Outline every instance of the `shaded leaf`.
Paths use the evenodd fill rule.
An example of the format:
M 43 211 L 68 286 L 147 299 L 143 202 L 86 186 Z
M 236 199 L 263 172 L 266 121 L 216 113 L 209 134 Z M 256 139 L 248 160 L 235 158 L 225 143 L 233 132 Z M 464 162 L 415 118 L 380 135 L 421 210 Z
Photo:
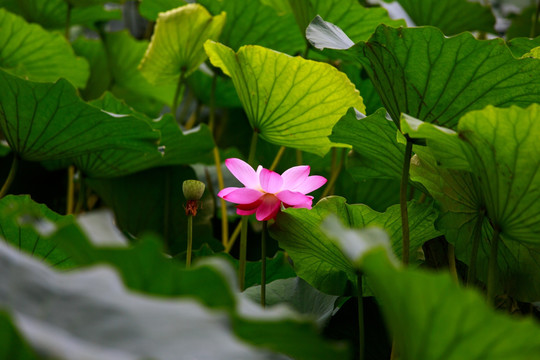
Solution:
M 35 360 L 39 359 L 16 328 L 13 323 L 12 317 L 8 313 L 3 310 L 0 310 L 0 332 L 2 335 L 0 338 L 0 358 L 7 359 L 30 360 Z
M 99 97 L 110 87 L 112 80 L 112 76 L 109 70 L 109 66 L 105 49 L 101 40 L 87 39 L 83 37 L 78 37 L 72 44 L 74 50 L 76 54 L 85 58 L 90 65 L 90 76 L 86 85 L 80 92 L 82 98 L 88 101 Z
M 0 126 L 11 148 L 25 160 L 34 161 L 51 160 L 69 158 L 99 150 L 118 148 L 143 150 L 148 153 L 157 151 L 156 144 L 159 138 L 159 133 L 155 131 L 145 122 L 133 117 L 114 117 L 84 102 L 77 96 L 76 91 L 68 81 L 61 79 L 53 84 L 26 81 L 0 71 L 0 77 L 5 85 L 0 88 Z
M 533 48 L 540 46 L 540 36 L 533 39 L 521 37 L 522 38 L 515 38 L 509 41 L 507 44 L 514 56 L 518 58 L 522 56 Z
M 366 111 L 361 97 L 345 75 L 330 65 L 290 56 L 257 46 L 244 46 L 236 53 L 224 45 L 210 41 L 204 44 L 211 61 L 216 66 L 221 68 L 227 75 L 231 76 L 251 125 L 265 140 L 274 144 L 295 148 L 314 153 L 321 156 L 325 155 L 333 144 L 327 139 L 332 127 L 351 105 L 361 111 Z
M 288 253 L 294 262 L 296 273 L 317 289 L 328 294 L 339 295 L 350 295 L 356 281 L 356 273 L 354 268 L 343 255 L 332 240 L 328 238 L 320 228 L 323 219 L 331 214 L 335 214 L 345 223 L 355 228 L 377 225 L 382 226 L 390 234 L 393 250 L 397 255 L 401 254 L 402 241 L 401 236 L 401 221 L 399 205 L 389 207 L 385 213 L 379 213 L 364 205 L 350 205 L 346 203 L 344 198 L 336 197 L 322 199 L 312 210 L 302 209 L 288 209 L 278 214 L 275 225 L 270 228 L 270 233 Z M 433 226 L 437 213 L 430 205 L 411 202 L 408 207 L 411 236 L 411 254 L 425 242 L 439 235 Z
M 8 12 L 0 7 L 0 68 L 13 74 L 36 81 L 53 82 L 62 77 L 68 80 L 76 87 L 84 87 L 89 75 L 88 63 L 82 58 L 76 57 L 69 43 L 60 34 L 48 32 L 36 24 L 29 24 L 22 18 Z
M 157 19 L 160 12 L 165 12 L 172 9 L 182 6 L 186 5 L 186 2 L 183 0 L 141 0 L 138 8 L 141 15 L 149 20 L 155 21 Z
M 177 83 L 181 73 L 186 77 L 197 69 L 200 64 L 208 58 L 202 45 L 209 39 L 217 40 L 225 23 L 225 13 L 213 17 L 203 6 L 196 4 L 190 4 L 162 13 L 158 17 L 152 38 L 144 57 L 141 61 L 139 68 L 141 72 L 152 84 Z

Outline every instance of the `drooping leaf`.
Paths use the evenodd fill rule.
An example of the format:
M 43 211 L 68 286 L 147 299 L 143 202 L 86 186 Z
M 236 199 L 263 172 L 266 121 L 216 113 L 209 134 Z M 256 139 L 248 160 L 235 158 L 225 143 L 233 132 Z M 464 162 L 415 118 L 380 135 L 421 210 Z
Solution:
M 0 310 L 0 332 L 2 335 L 0 338 L 0 358 L 7 359 L 30 360 L 37 360 L 39 359 L 14 325 L 12 318 L 5 310 Z
M 79 156 L 74 161 L 78 168 L 87 176 L 95 178 L 106 178 L 126 175 L 149 168 L 158 166 L 190 164 L 198 162 L 211 152 L 214 146 L 211 133 L 206 125 L 201 125 L 198 130 L 193 130 L 188 134 L 184 134 L 172 116 L 168 114 L 156 120 L 152 120 L 143 114 L 138 113 L 122 102 L 115 98 L 110 93 L 106 93 L 101 99 L 91 102 L 96 106 L 107 112 L 113 113 L 117 116 L 132 116 L 146 122 L 155 130 L 161 132 L 161 139 L 159 143 L 160 152 L 156 151 L 149 152 L 143 148 L 131 149 L 124 148 L 108 149 Z
M 66 224 L 74 221 L 73 216 L 62 216 L 49 209 L 46 205 L 35 203 L 28 195 L 20 196 L 8 195 L 0 200 L 0 237 L 5 241 L 16 247 L 20 250 L 30 254 L 40 260 L 45 261 L 53 266 L 61 268 L 70 268 L 75 264 L 68 254 L 60 248 L 57 247 L 55 243 L 47 239 L 44 233 L 51 233 L 57 226 L 57 224 Z M 37 232 L 34 227 L 41 228 L 42 233 Z
M 109 66 L 106 53 L 103 44 L 100 40 L 91 39 L 87 39 L 83 37 L 78 37 L 72 44 L 74 50 L 77 55 L 86 58 L 90 66 L 90 76 L 84 88 L 80 90 L 81 96 L 87 101 L 100 97 L 109 87 L 112 81 L 112 76 L 109 70 Z
M 141 73 L 153 84 L 177 83 L 182 72 L 185 77 L 197 69 L 200 64 L 207 58 L 203 45 L 208 39 L 217 40 L 223 28 L 226 17 L 225 13 L 212 17 L 204 7 L 198 4 L 189 4 L 160 14 L 157 20 L 153 36 L 144 57 L 139 66 Z
M 525 109 L 514 107 L 503 109 L 491 107 L 469 113 L 460 120 L 457 134 L 423 131 L 423 136 L 428 138 L 427 144 L 432 154 L 420 153 L 417 161 L 412 162 L 411 176 L 416 181 L 421 182 L 440 203 L 443 213 L 438 225 L 451 242 L 455 243 L 457 256 L 468 264 L 471 260 L 472 242 L 475 237 L 479 242 L 478 275 L 481 280 L 485 280 L 490 246 L 494 228 L 499 228 L 501 240 L 498 258 L 500 283 L 499 291 L 503 290 L 522 300 L 533 300 L 539 296 L 538 281 L 530 281 L 537 275 L 540 252 L 538 241 L 540 210 L 538 203 L 540 196 L 540 157 L 536 145 L 538 131 L 539 105 L 532 105 Z M 440 168 L 437 163 L 452 167 L 440 154 L 450 147 L 439 146 L 445 142 L 429 140 L 447 136 L 452 142 L 460 141 L 462 156 L 468 163 L 470 172 L 449 169 Z M 412 131 L 408 135 L 415 137 L 419 135 Z M 424 124 L 422 128 L 434 125 Z
M 380 304 L 389 328 L 393 333 L 397 351 L 403 360 L 452 359 L 533 359 L 540 351 L 540 327 L 532 318 L 526 319 L 511 318 L 507 315 L 495 312 L 476 291 L 459 287 L 448 274 L 432 273 L 416 269 L 399 267 L 389 259 L 384 243 L 384 238 L 378 233 L 346 229 L 335 219 L 324 224 L 328 234 L 345 249 L 345 253 L 355 255 L 350 261 L 358 264 Z
M 515 59 L 501 38 L 488 41 L 476 40 L 469 32 L 452 37 L 445 37 L 440 30 L 430 27 L 396 29 L 381 25 L 367 42 L 360 42 L 345 52 L 357 59 L 367 70 L 380 96 L 383 103 L 395 122 L 399 121 L 401 112 L 422 120 L 451 128 L 455 128 L 460 117 L 469 111 L 483 108 L 487 105 L 506 107 L 513 105 L 526 106 L 540 101 L 540 59 Z M 320 31 L 317 36 L 308 37 L 315 47 L 328 47 L 333 40 Z M 311 25 L 316 29 L 323 27 L 320 21 Z M 335 48 L 342 49 L 342 43 Z
M 420 2 L 412 0 L 397 0 L 398 2 L 411 18 L 416 26 L 430 25 L 436 26 L 440 29 L 447 35 L 454 35 L 466 31 L 481 31 L 490 33 L 494 33 L 495 18 L 490 8 L 478 3 L 465 0 L 425 0 Z
M 234 50 L 238 50 L 243 45 L 258 45 L 278 51 L 287 53 L 293 55 L 301 51 L 305 48 L 305 44 L 304 37 L 294 28 L 294 19 L 291 13 L 280 14 L 273 8 L 259 0 L 243 1 L 245 0 L 223 0 L 221 1 L 209 0 L 198 1 L 209 10 L 212 14 L 217 15 L 222 12 L 226 12 L 227 16 L 227 20 L 222 33 L 219 39 L 220 42 L 230 47 Z
M 0 71 L 0 76 L 3 85 L 0 89 L 0 126 L 5 137 L 11 148 L 23 159 L 31 161 L 38 161 L 70 158 L 96 151 L 113 148 L 136 149 L 140 150 L 144 149 L 146 153 L 156 152 L 159 133 L 155 131 L 145 122 L 133 117 L 114 117 L 84 102 L 76 95 L 76 91 L 68 81 L 61 79 L 55 83 L 40 83 L 27 81 Z
M 22 18 L 8 12 L 0 7 L 0 68 L 13 74 L 36 81 L 52 82 L 64 77 L 77 87 L 84 87 L 89 75 L 89 68 L 86 60 L 75 56 L 72 48 L 62 35 L 48 32 L 36 24 L 29 24 Z
M 356 282 L 356 272 L 333 242 L 319 228 L 324 218 L 331 214 L 335 214 L 344 222 L 355 228 L 377 225 L 381 226 L 388 231 L 392 240 L 392 248 L 397 255 L 401 254 L 402 241 L 401 236 L 401 221 L 399 205 L 389 207 L 385 213 L 379 213 L 364 205 L 350 205 L 346 203 L 344 198 L 336 197 L 322 199 L 312 210 L 302 209 L 289 209 L 278 214 L 275 225 L 270 228 L 270 233 L 288 253 L 294 262 L 297 274 L 317 289 L 328 294 L 339 295 L 351 295 L 353 286 Z M 437 212 L 429 205 L 411 202 L 408 207 L 411 236 L 411 254 L 425 242 L 437 236 L 438 232 L 434 229 L 433 224 L 437 217 Z
M 186 2 L 183 0 L 141 0 L 138 8 L 141 15 L 149 20 L 155 21 L 157 19 L 160 12 L 165 12 L 172 9 L 182 6 L 186 5 Z
M 137 41 L 126 31 L 106 33 L 104 43 L 108 58 L 110 69 L 114 82 L 114 86 L 111 90 L 114 95 L 125 100 L 131 106 L 140 111 L 144 112 L 142 105 L 153 100 L 158 106 L 157 114 L 164 104 L 171 105 L 175 91 L 176 84 L 157 86 L 150 84 L 138 69 L 138 65 L 143 57 L 148 46 L 148 41 Z
M 209 41 L 204 45 L 214 66 L 219 67 L 232 78 L 251 125 L 265 140 L 274 144 L 296 148 L 322 156 L 326 154 L 333 144 L 327 139 L 332 127 L 351 105 L 360 111 L 366 111 L 361 97 L 345 75 L 328 64 L 321 63 L 290 56 L 257 46 L 243 46 L 237 53 L 222 44 Z
M 355 152 L 354 156 L 349 159 L 348 166 L 348 171 L 357 178 L 371 178 L 400 179 L 401 177 L 405 147 L 404 143 L 396 141 L 398 136 L 404 137 L 398 131 L 394 123 L 386 118 L 386 110 L 381 108 L 373 114 L 366 117 L 354 109 L 350 109 L 335 125 L 329 138 L 334 142 L 352 145 Z

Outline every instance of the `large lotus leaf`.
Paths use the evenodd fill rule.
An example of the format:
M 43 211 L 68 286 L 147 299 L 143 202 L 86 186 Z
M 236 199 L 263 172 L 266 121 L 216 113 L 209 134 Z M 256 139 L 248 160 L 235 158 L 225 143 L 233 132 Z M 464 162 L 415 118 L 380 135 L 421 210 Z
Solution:
M 214 17 L 202 6 L 198 4 L 189 4 L 160 14 L 157 20 L 152 38 L 144 57 L 141 62 L 139 68 L 142 74 L 153 84 L 177 83 L 181 73 L 186 77 L 197 69 L 201 63 L 208 58 L 202 45 L 209 39 L 217 40 L 224 26 L 226 15 L 222 13 Z
M 39 359 L 27 343 L 13 324 L 12 317 L 8 313 L 1 309 L 0 310 L 0 334 L 3 334 L 0 338 L 0 358 L 5 359 L 32 360 L 37 360 Z
M 246 341 L 277 352 L 282 352 L 299 359 L 324 359 L 345 356 L 345 349 L 321 340 L 318 336 L 313 322 L 283 308 L 264 313 L 236 292 L 236 276 L 230 267 L 216 259 L 197 260 L 194 267 L 187 269 L 177 261 L 164 256 L 156 239 L 146 237 L 133 247 L 107 248 L 96 248 L 91 245 L 75 224 L 67 224 L 49 238 L 69 254 L 77 264 L 85 266 L 102 263 L 112 266 L 118 271 L 127 287 L 142 293 L 172 297 L 194 298 L 205 305 L 214 309 L 228 311 L 233 321 L 233 330 Z
M 452 35 L 467 31 L 481 31 L 490 33 L 494 33 L 495 18 L 490 8 L 483 6 L 479 3 L 462 0 L 424 0 L 420 2 L 413 0 L 397 0 L 398 2 L 417 26 L 426 25 L 436 26 L 440 29 L 447 35 Z M 388 2 L 391 0 L 384 0 Z
M 475 276 L 483 282 L 487 283 L 490 252 L 490 240 L 493 234 L 493 230 L 486 215 L 486 204 L 481 191 L 471 172 L 448 169 L 438 165 L 437 161 L 429 151 L 423 151 L 414 157 L 411 163 L 411 179 L 420 183 L 428 190 L 430 194 L 438 203 L 441 214 L 436 223 L 437 228 L 443 232 L 447 240 L 455 246 L 455 253 L 457 258 L 466 264 L 470 265 L 472 256 L 474 239 L 477 238 L 479 243 L 475 263 Z M 499 255 L 497 261 L 498 268 L 497 293 L 506 293 L 522 301 L 534 301 L 540 298 L 540 247 L 508 240 L 502 235 L 499 245 Z
M 133 117 L 114 117 L 83 101 L 77 96 L 76 91 L 68 81 L 61 79 L 55 83 L 40 83 L 27 81 L 0 71 L 0 76 L 3 85 L 0 89 L 0 125 L 3 133 L 12 150 L 26 160 L 37 161 L 69 158 L 99 150 L 118 148 L 143 150 L 147 153 L 157 152 L 157 143 L 159 139 L 159 132 L 155 131 L 145 122 Z
M 355 254 L 350 261 L 359 264 L 382 309 L 388 327 L 393 334 L 396 350 L 404 360 L 461 359 L 479 360 L 484 359 L 535 359 L 540 351 L 540 326 L 532 318 L 524 319 L 513 318 L 491 309 L 482 296 L 474 290 L 461 288 L 448 274 L 427 272 L 417 269 L 399 267 L 389 259 L 388 254 L 384 249 L 384 237 L 378 233 L 363 231 L 352 231 L 343 227 L 336 218 L 325 223 L 325 229 L 345 250 L 345 254 Z
M 241 341 L 231 333 L 229 317 L 224 313 L 211 311 L 192 299 L 168 299 L 152 297 L 127 291 L 116 273 L 109 268 L 99 267 L 77 272 L 59 273 L 3 244 L 0 244 L 1 271 L 3 275 L 0 284 L 0 304 L 14 313 L 15 324 L 35 350 L 43 357 L 49 358 L 133 360 L 143 358 L 178 359 L 179 355 L 196 358 L 243 359 L 269 359 L 273 357 L 268 352 L 257 350 Z
M 349 107 L 354 107 L 363 113 L 365 109 L 362 100 L 354 86 L 344 74 L 327 64 L 290 56 L 257 46 L 244 46 L 236 53 L 231 49 L 219 43 L 209 41 L 204 45 L 212 63 L 223 70 L 233 81 L 251 125 L 258 132 L 262 138 L 274 144 L 295 148 L 324 156 L 333 144 L 327 138 L 333 126 L 346 112 Z
M 4 7 L 10 12 L 23 16 L 28 22 L 41 24 L 44 28 L 53 29 L 65 28 L 68 8 L 67 2 L 63 0 L 0 0 L 0 7 Z M 97 21 L 107 21 L 121 18 L 123 13 L 118 9 L 105 9 L 103 5 L 96 5 L 88 7 L 76 7 L 71 10 L 70 19 L 70 24 L 91 24 Z
M 116 116 L 132 116 L 147 122 L 152 128 L 161 133 L 161 139 L 159 145 L 161 152 L 156 151 L 149 153 L 142 149 L 108 149 L 79 156 L 74 161 L 78 168 L 87 176 L 95 178 L 106 178 L 126 175 L 152 167 L 170 165 L 192 164 L 198 162 L 212 151 L 214 144 L 211 133 L 206 125 L 201 125 L 199 129 L 184 134 L 172 116 L 166 115 L 156 120 L 151 120 L 143 114 L 137 112 L 115 98 L 110 93 L 106 93 L 101 99 L 92 102 L 92 104 Z
M 275 225 L 270 228 L 271 235 L 278 241 L 280 246 L 290 255 L 295 265 L 295 270 L 297 274 L 317 289 L 326 293 L 336 295 L 350 294 L 356 282 L 356 272 L 332 240 L 325 235 L 320 226 L 325 217 L 331 214 L 335 214 L 344 222 L 355 228 L 377 225 L 382 226 L 390 235 L 394 252 L 400 256 L 402 250 L 401 221 L 399 205 L 390 206 L 384 213 L 375 211 L 364 205 L 352 205 L 346 204 L 345 199 L 340 197 L 332 197 L 321 200 L 312 210 L 302 209 L 288 209 L 278 214 Z M 438 215 L 431 205 L 410 202 L 408 206 L 411 237 L 410 249 L 412 253 L 425 242 L 437 236 L 438 232 L 434 228 L 433 224 Z
M 110 87 L 112 80 L 112 76 L 109 70 L 109 65 L 105 48 L 102 41 L 98 39 L 89 39 L 82 37 L 78 37 L 72 44 L 74 50 L 76 54 L 85 58 L 86 58 L 90 65 L 90 76 L 84 88 L 80 90 L 81 96 L 88 101 L 99 97 Z
M 85 59 L 76 57 L 69 43 L 60 34 L 48 32 L 38 25 L 34 24 L 29 24 L 22 18 L 8 12 L 0 7 L 0 68 L 13 74 L 37 81 L 55 81 L 62 77 L 68 80 L 77 87 L 84 87 L 89 75 L 89 67 Z
M 423 136 L 428 137 L 429 152 L 423 151 L 412 161 L 411 178 L 421 183 L 441 205 L 442 215 L 438 225 L 449 241 L 455 244 L 457 257 L 470 264 L 473 238 L 480 241 L 476 267 L 479 278 L 485 281 L 493 226 L 500 228 L 501 240 L 498 257 L 500 284 L 499 288 L 522 300 L 536 300 L 540 294 L 539 280 L 532 280 L 537 276 L 540 257 L 540 248 L 538 242 L 538 227 L 540 214 L 538 204 L 540 191 L 538 153 L 535 143 L 538 135 L 538 105 L 532 105 L 526 109 L 515 107 L 500 109 L 489 107 L 483 110 L 469 113 L 460 120 L 457 134 L 423 131 Z M 439 140 L 443 136 L 453 142 L 461 138 L 462 155 L 468 162 L 470 172 L 443 168 L 439 165 L 454 167 L 442 154 L 452 148 Z M 425 129 L 432 124 L 424 124 L 417 129 Z M 409 132 L 409 136 L 419 136 L 414 132 Z
M 432 27 L 408 28 L 395 29 L 381 24 L 368 41 L 358 43 L 345 52 L 357 59 L 367 70 L 385 106 L 394 121 L 398 122 L 402 112 L 422 120 L 451 128 L 455 128 L 460 117 L 471 110 L 483 109 L 487 104 L 502 107 L 513 105 L 525 107 L 532 103 L 540 102 L 540 60 L 527 58 L 523 59 L 516 59 L 501 39 L 486 41 L 477 40 L 469 32 L 452 37 L 445 37 L 441 31 Z M 343 49 L 348 47 L 344 40 L 344 34 L 328 33 L 329 24 L 319 19 L 310 25 L 314 31 L 308 38 L 316 48 L 336 48 Z
M 305 48 L 305 42 L 303 36 L 297 31 L 292 14 L 278 14 L 275 9 L 270 6 L 263 4 L 261 0 L 253 0 L 249 1 L 239 0 L 223 0 L 221 1 L 209 0 L 198 1 L 212 13 L 216 15 L 223 11 L 227 13 L 227 21 L 219 38 L 220 42 L 237 51 L 242 45 L 259 45 L 264 47 L 291 54 L 295 54 L 301 51 Z
M 405 146 L 402 142 L 397 141 L 398 136 L 404 137 L 398 131 L 394 123 L 386 118 L 386 109 L 380 109 L 368 117 L 350 108 L 346 115 L 341 118 L 335 125 L 329 138 L 334 142 L 352 145 L 355 152 L 354 156 L 349 158 L 348 171 L 356 178 L 373 178 L 400 179 L 404 160 Z
M 63 224 L 75 221 L 72 216 L 62 216 L 49 209 L 44 205 L 33 202 L 29 196 L 18 196 L 8 195 L 0 200 L 0 236 L 3 240 L 36 257 L 54 266 L 62 268 L 67 268 L 72 267 L 74 263 L 67 253 L 46 238 L 43 234 L 36 232 L 30 224 L 38 225 L 42 230 L 42 232 L 50 232 L 54 230 L 58 224 Z
M 187 4 L 184 0 L 141 0 L 138 7 L 140 14 L 149 20 L 155 21 L 157 19 L 160 12 L 164 12 Z
M 164 104 L 171 105 L 173 96 L 175 92 L 176 84 L 157 86 L 150 84 L 138 69 L 138 65 L 143 57 L 148 46 L 148 41 L 138 41 L 131 36 L 128 31 L 122 31 L 105 34 L 104 43 L 108 58 L 110 69 L 114 82 L 114 86 L 111 91 L 118 97 L 125 99 L 132 106 L 136 109 L 138 109 L 142 100 L 147 100 L 149 98 L 157 100 L 162 105 Z M 126 92 L 132 93 L 138 96 L 131 96 L 128 100 L 126 97 Z

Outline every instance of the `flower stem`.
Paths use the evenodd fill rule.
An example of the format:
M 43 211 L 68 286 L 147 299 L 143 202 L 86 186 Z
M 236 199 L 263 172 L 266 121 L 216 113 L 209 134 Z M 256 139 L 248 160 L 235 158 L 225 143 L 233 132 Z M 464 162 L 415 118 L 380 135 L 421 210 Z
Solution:
M 240 244 L 239 267 L 239 286 L 241 291 L 244 291 L 245 281 L 246 264 L 247 252 L 247 240 L 248 220 L 248 216 L 243 216 L 241 220 L 241 227 Z
M 266 302 L 266 246 L 267 238 L 266 240 L 267 234 L 267 221 L 263 221 L 263 224 L 261 240 L 261 301 L 261 306 L 265 308 Z
M 173 100 L 171 111 L 172 114 L 178 122 L 178 118 L 176 118 L 176 113 L 177 111 L 180 94 L 183 90 L 185 78 L 185 71 L 182 69 L 179 76 L 179 80 L 176 89 Z
M 277 166 L 286 148 L 285 146 L 281 146 L 269 169 L 270 170 L 274 170 Z
M 403 167 L 400 190 L 400 203 L 402 226 L 402 261 L 405 265 L 409 263 L 409 253 L 410 249 L 409 228 L 408 216 L 407 201 L 407 190 L 409 177 L 410 161 L 412 153 L 412 141 L 406 135 L 407 141 L 405 152 Z
M 229 227 L 227 210 L 226 201 L 220 197 L 221 218 L 222 236 L 222 243 L 225 248 L 227 248 L 229 240 Z M 210 97 L 210 103 L 209 126 L 211 133 L 214 138 L 215 118 L 215 94 L 217 82 L 217 76 L 215 73 L 212 79 L 212 83 Z M 221 167 L 221 163 L 219 149 L 216 145 L 213 150 L 213 154 L 217 177 L 219 190 L 220 192 L 224 187 L 224 182 L 223 173 Z
M 66 215 L 72 214 L 73 210 L 74 200 L 74 180 L 75 168 L 72 164 L 68 168 L 68 181 L 66 201 Z
M 495 290 L 497 279 L 498 254 L 499 232 L 499 228 L 495 227 L 493 236 L 491 246 L 490 256 L 488 264 L 488 270 L 487 293 L 487 299 L 490 303 L 494 301 L 495 294 Z
M 239 234 L 240 234 L 241 228 L 241 222 L 240 222 L 235 229 L 232 234 L 225 248 L 225 253 L 229 253 L 232 248 L 234 245 Z
M 192 253 L 192 235 L 193 219 L 193 215 L 187 215 L 187 245 L 186 262 L 186 266 L 188 269 L 191 265 Z
M 321 197 L 324 197 L 332 194 L 336 182 L 338 177 L 341 172 L 345 158 L 346 153 L 344 148 L 342 152 L 339 164 L 338 164 L 336 168 L 337 160 L 336 162 L 337 154 L 337 149 L 334 147 L 332 156 L 331 175 L 330 180 L 329 180 Z
M 474 285 L 476 277 L 476 265 L 478 253 L 479 246 L 482 238 L 482 226 L 484 217 L 484 213 L 481 213 L 476 223 L 474 230 L 472 242 L 471 257 L 469 262 L 469 266 L 467 276 L 467 286 Z
M 16 174 L 18 167 L 19 159 L 18 155 L 14 153 L 13 155 L 13 159 L 11 167 L 7 178 L 0 191 L 0 199 L 4 197 L 8 191 L 16 175 Z
M 248 220 L 248 216 L 243 216 L 241 222 L 240 248 L 239 269 L 239 283 L 241 291 L 244 291 L 245 279 L 246 262 L 247 252 L 247 242 Z M 256 148 L 258 137 L 258 130 L 254 129 L 251 141 L 250 150 L 248 157 L 248 163 L 253 166 L 253 163 L 255 158 Z
M 359 271 L 357 274 L 357 290 L 358 312 L 358 319 L 359 341 L 359 360 L 363 360 L 365 356 L 365 334 L 364 327 L 363 304 L 363 296 L 362 279 L 362 275 Z

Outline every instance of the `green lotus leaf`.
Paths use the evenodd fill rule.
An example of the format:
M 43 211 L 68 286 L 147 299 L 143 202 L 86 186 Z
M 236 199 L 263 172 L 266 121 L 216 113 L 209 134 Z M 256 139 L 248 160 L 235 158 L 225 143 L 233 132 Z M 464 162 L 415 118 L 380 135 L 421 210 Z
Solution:
M 242 45 L 258 45 L 290 54 L 295 54 L 301 51 L 305 48 L 305 43 L 304 38 L 295 28 L 293 15 L 288 13 L 279 14 L 275 9 L 259 0 L 243 1 L 245 0 L 223 0 L 221 1 L 209 0 L 198 1 L 212 13 L 216 15 L 222 12 L 226 12 L 227 16 L 227 21 L 219 38 L 220 42 L 230 47 L 235 50 L 239 49 Z
M 275 225 L 270 228 L 271 235 L 278 241 L 280 246 L 290 255 L 295 265 L 295 270 L 297 274 L 317 289 L 328 294 L 339 295 L 350 295 L 354 284 L 356 284 L 356 271 L 332 240 L 320 229 L 320 225 L 328 215 L 333 214 L 352 227 L 359 228 L 377 225 L 383 227 L 390 235 L 393 250 L 399 257 L 402 250 L 400 205 L 391 206 L 383 213 L 375 211 L 364 205 L 352 205 L 346 204 L 345 199 L 340 197 L 330 197 L 319 201 L 313 209 L 288 209 L 278 214 Z M 410 249 L 412 254 L 425 242 L 435 237 L 439 234 L 433 226 L 438 214 L 431 205 L 410 202 L 408 206 L 411 237 Z
M 465 158 L 469 165 L 469 172 L 440 156 L 449 148 L 440 138 L 445 136 L 453 142 L 457 139 L 454 134 L 440 132 L 424 133 L 427 137 L 428 151 L 419 152 L 417 158 L 412 161 L 411 178 L 421 183 L 440 204 L 442 213 L 438 226 L 455 246 L 458 258 L 467 263 L 471 262 L 474 241 L 478 242 L 477 271 L 479 278 L 484 281 L 487 277 L 487 265 L 494 229 L 498 229 L 501 236 L 498 259 L 500 280 L 498 291 L 505 291 L 522 300 L 533 300 L 540 295 L 538 281 L 530 281 L 537 275 L 540 256 L 540 245 L 538 241 L 540 218 L 540 171 L 539 154 L 536 143 L 540 130 L 538 123 L 540 107 L 536 104 L 524 109 L 513 107 L 500 109 L 492 107 L 468 113 L 460 121 L 457 134 L 462 150 L 461 158 Z M 450 168 L 442 168 L 439 164 Z
M 236 53 L 231 49 L 219 43 L 209 41 L 204 45 L 213 65 L 220 68 L 232 79 L 251 125 L 263 139 L 274 144 L 295 148 L 322 156 L 328 152 L 331 146 L 338 146 L 328 140 L 332 127 L 346 112 L 349 107 L 354 107 L 363 113 L 365 109 L 362 100 L 354 86 L 342 72 L 327 64 L 290 56 L 257 46 L 244 46 Z
M 25 252 L 56 267 L 64 269 L 73 267 L 76 263 L 69 257 L 71 256 L 46 237 L 47 233 L 53 232 L 57 227 L 74 222 L 74 216 L 62 216 L 49 209 L 46 205 L 36 203 L 27 195 L 16 196 L 12 195 L 8 195 L 0 200 L 0 237 L 5 241 Z M 41 232 L 35 230 L 36 226 Z
M 131 149 L 148 152 L 157 152 L 157 144 L 160 133 L 155 131 L 145 122 L 132 117 L 114 117 L 83 101 L 77 96 L 76 91 L 68 81 L 61 79 L 55 83 L 40 83 L 27 81 L 0 71 L 0 78 L 3 84 L 0 88 L 0 127 L 10 146 L 21 158 L 32 161 L 55 160 L 74 157 L 96 151 L 115 148 Z
M 396 141 L 398 136 L 404 137 L 398 131 L 394 123 L 386 118 L 386 109 L 379 109 L 373 114 L 366 117 L 354 109 L 349 109 L 346 115 L 341 118 L 335 125 L 329 138 L 334 142 L 350 144 L 356 153 L 348 161 L 348 171 L 356 178 L 371 178 L 400 179 L 401 177 L 405 147 L 404 143 Z
M 0 310 L 0 333 L 3 335 L 0 339 L 0 358 L 6 358 L 4 359 L 14 358 L 21 360 L 38 360 L 39 358 L 30 347 L 27 342 L 14 325 L 12 318 L 5 310 Z
M 78 37 L 72 44 L 74 50 L 77 55 L 86 58 L 90 65 L 90 76 L 86 85 L 83 89 L 80 90 L 81 96 L 86 100 L 91 100 L 99 97 L 110 87 L 112 80 L 112 76 L 109 70 L 109 65 L 105 48 L 101 40 L 93 39 L 87 39 L 83 37 Z
M 408 28 L 395 29 L 381 24 L 368 41 L 358 43 L 346 52 L 365 67 L 379 94 L 384 105 L 394 121 L 398 123 L 401 112 L 422 120 L 455 129 L 459 118 L 469 111 L 481 109 L 488 105 L 503 107 L 514 105 L 525 107 L 532 103 L 540 103 L 540 60 L 527 58 L 523 59 L 516 59 L 501 39 L 482 41 L 475 39 L 469 32 L 452 37 L 445 37 L 441 31 L 432 27 Z M 328 23 L 319 19 L 311 24 L 313 35 L 308 37 L 316 48 L 328 48 L 347 49 L 347 44 L 343 42 L 343 31 L 336 38 L 336 32 L 328 32 Z
M 48 32 L 36 24 L 29 24 L 22 18 L 8 12 L 0 7 L 0 68 L 13 74 L 35 81 L 52 82 L 62 78 L 69 80 L 73 85 L 80 88 L 84 87 L 89 75 L 89 67 L 85 59 L 76 56 L 66 39 L 59 34 Z
M 472 2 L 465 0 L 425 0 L 421 2 L 413 0 L 397 0 L 398 2 L 417 26 L 428 25 L 436 26 L 440 29 L 447 35 L 454 35 L 466 31 L 481 31 L 490 33 L 494 33 L 495 18 L 490 8 L 478 3 Z
M 336 220 L 323 224 L 329 236 L 360 258 L 361 269 L 381 308 L 387 325 L 394 337 L 395 349 L 403 360 L 460 359 L 480 360 L 485 359 L 534 359 L 540 351 L 540 326 L 533 318 L 516 318 L 496 311 L 487 305 L 485 299 L 476 291 L 463 288 L 456 284 L 448 274 L 427 272 L 409 267 L 404 268 L 397 265 L 380 244 L 382 240 L 380 234 L 365 230 L 348 230 Z
M 197 69 L 200 64 L 208 58 L 202 45 L 209 39 L 217 40 L 225 23 L 225 13 L 213 17 L 205 8 L 198 4 L 189 4 L 160 14 L 157 20 L 153 36 L 144 57 L 141 62 L 139 68 L 142 74 L 153 84 L 172 83 L 178 82 L 180 74 L 187 76 Z
M 152 100 L 157 101 L 157 114 L 164 104 L 171 105 L 173 96 L 175 92 L 176 84 L 157 86 L 150 83 L 141 73 L 138 69 L 138 65 L 143 57 L 148 46 L 148 41 L 138 41 L 131 36 L 128 31 L 124 30 L 119 32 L 107 33 L 104 38 L 104 44 L 108 59 L 111 74 L 113 78 L 113 87 L 111 90 L 115 96 L 125 100 L 131 106 L 142 112 L 141 104 Z
M 522 56 L 533 48 L 540 46 L 540 36 L 534 38 L 527 38 L 521 37 L 510 40 L 507 44 L 514 56 L 518 58 Z

